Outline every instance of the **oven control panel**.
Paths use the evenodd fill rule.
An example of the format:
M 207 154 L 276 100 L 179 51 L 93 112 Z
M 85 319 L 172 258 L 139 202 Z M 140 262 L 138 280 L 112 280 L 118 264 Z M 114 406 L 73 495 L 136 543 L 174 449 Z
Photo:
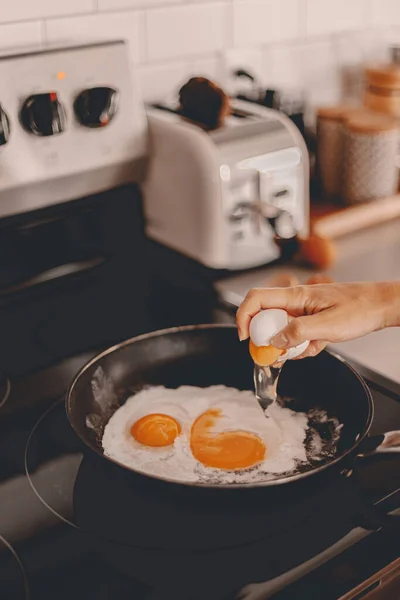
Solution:
M 37 52 L 0 57 L 0 217 L 16 214 L 90 195 L 132 181 L 140 181 L 145 164 L 147 127 L 143 103 L 130 65 L 125 43 L 117 41 L 75 47 L 51 49 Z

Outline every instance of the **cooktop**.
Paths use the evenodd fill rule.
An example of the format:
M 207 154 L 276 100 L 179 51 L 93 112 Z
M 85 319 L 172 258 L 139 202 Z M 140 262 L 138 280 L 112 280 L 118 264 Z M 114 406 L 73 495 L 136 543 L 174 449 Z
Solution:
M 178 502 L 135 481 L 127 488 L 121 488 L 117 469 L 107 470 L 98 458 L 84 453 L 81 444 L 70 428 L 63 405 L 63 394 L 74 373 L 92 356 L 94 352 L 71 358 L 41 372 L 25 376 L 9 384 L 5 375 L 0 381 L 0 390 L 3 400 L 0 413 L 0 585 L 8 600 L 44 600 L 133 598 L 143 600 L 173 598 L 179 600 L 232 600 L 236 598 L 247 600 L 310 598 L 338 599 L 399 556 L 398 523 L 400 509 L 399 458 L 389 455 L 359 460 L 354 469 L 307 484 L 307 489 L 291 488 L 290 511 L 283 512 L 266 497 L 242 502 L 238 505 L 209 502 L 201 506 L 195 501 L 184 509 Z M 400 399 L 372 387 L 375 405 L 373 434 L 400 428 Z M 213 543 L 212 537 L 204 534 L 200 544 L 201 530 L 209 526 L 209 531 L 227 524 L 229 513 L 236 515 L 222 545 Z M 254 535 L 241 537 L 240 530 L 253 527 Z

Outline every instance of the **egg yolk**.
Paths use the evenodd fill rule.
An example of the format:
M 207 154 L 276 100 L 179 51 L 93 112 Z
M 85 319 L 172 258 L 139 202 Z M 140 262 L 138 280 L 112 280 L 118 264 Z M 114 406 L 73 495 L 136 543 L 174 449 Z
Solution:
M 281 349 L 276 348 L 271 345 L 265 346 L 257 346 L 250 340 L 249 348 L 250 354 L 253 360 L 257 365 L 262 366 L 268 366 L 274 363 L 285 351 Z
M 226 470 L 231 470 L 248 468 L 257 464 L 264 459 L 266 451 L 265 445 L 259 437 L 253 433 L 239 430 L 235 431 L 228 431 L 220 433 L 213 433 L 209 430 L 215 425 L 217 419 L 222 415 L 220 409 L 210 409 L 198 417 L 192 426 L 191 432 L 190 445 L 193 456 L 201 463 L 206 466 Z
M 172 444 L 181 431 L 181 426 L 175 419 L 168 415 L 160 414 L 150 414 L 143 417 L 134 423 L 131 428 L 131 434 L 134 439 L 141 444 L 152 447 L 164 447 Z

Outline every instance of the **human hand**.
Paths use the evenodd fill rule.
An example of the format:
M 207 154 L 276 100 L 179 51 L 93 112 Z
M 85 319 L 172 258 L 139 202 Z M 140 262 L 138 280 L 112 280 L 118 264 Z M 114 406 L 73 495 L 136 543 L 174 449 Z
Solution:
M 236 320 L 241 341 L 248 338 L 250 321 L 260 310 L 270 308 L 280 308 L 286 310 L 292 318 L 287 326 L 271 340 L 273 346 L 284 349 L 296 346 L 307 340 L 311 341 L 307 350 L 301 357 L 314 356 L 322 350 L 328 342 L 339 342 L 363 336 L 386 327 L 400 325 L 400 282 L 381 282 L 377 283 L 353 283 L 306 285 L 283 288 L 251 289 L 237 312 Z

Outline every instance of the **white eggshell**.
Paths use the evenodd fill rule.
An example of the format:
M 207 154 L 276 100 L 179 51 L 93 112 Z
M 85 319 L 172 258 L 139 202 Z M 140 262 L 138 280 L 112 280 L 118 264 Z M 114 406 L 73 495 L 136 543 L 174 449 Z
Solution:
M 289 360 L 301 355 L 307 348 L 309 344 L 309 341 L 306 341 L 301 344 L 297 346 L 288 349 L 278 360 L 280 362 L 284 360 Z
M 285 310 L 279 309 L 267 309 L 261 311 L 252 318 L 250 325 L 250 337 L 253 343 L 257 346 L 267 346 L 271 344 L 271 339 L 285 327 L 288 323 L 288 316 Z

